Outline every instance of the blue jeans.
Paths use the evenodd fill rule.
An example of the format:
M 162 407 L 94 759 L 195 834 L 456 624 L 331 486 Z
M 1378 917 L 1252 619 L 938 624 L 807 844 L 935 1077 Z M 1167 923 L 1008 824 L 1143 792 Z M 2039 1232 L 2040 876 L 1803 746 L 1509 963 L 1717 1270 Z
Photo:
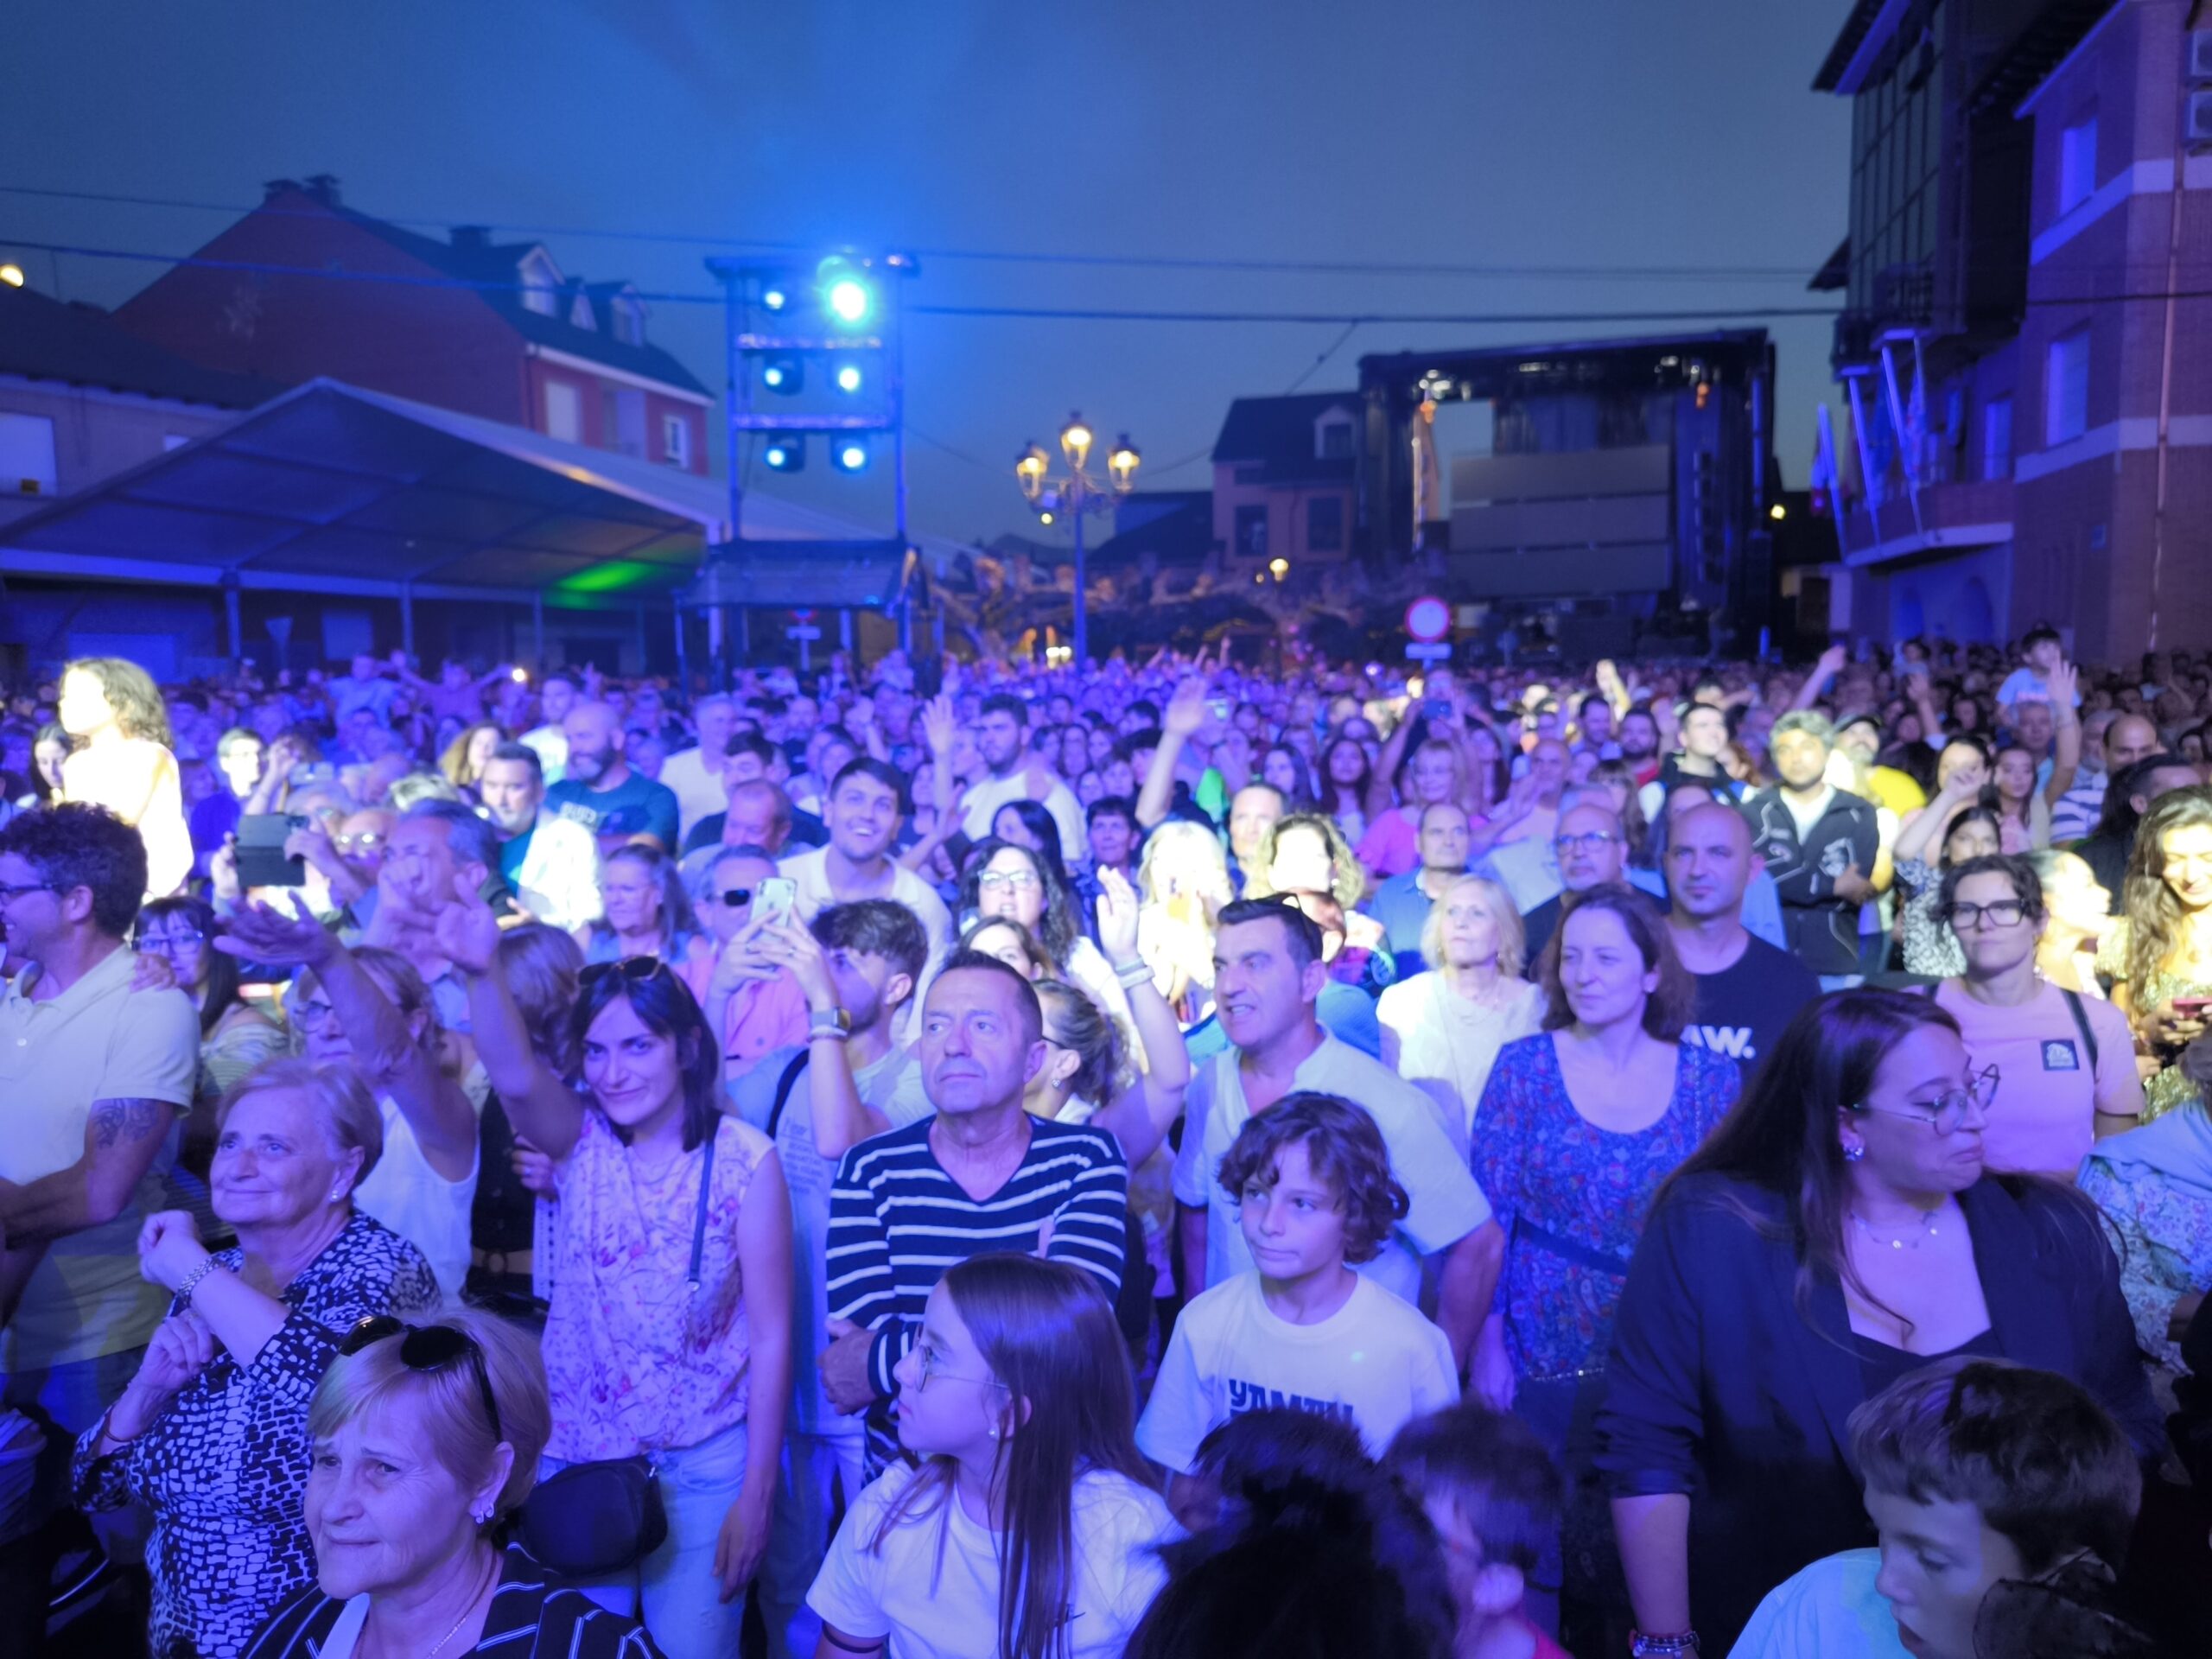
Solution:
M 770 1659 L 813 1659 L 821 1634 L 821 1621 L 804 1601 L 826 1553 L 840 1495 L 848 1510 L 861 1491 L 866 1436 L 861 1417 L 843 1418 L 827 1432 L 810 1433 L 788 1430 L 783 1449 L 782 1477 L 776 1492 L 770 1539 L 759 1575 L 759 1592 Z
M 639 1618 L 668 1659 L 728 1659 L 738 1652 L 745 1599 L 742 1592 L 723 1604 L 713 1561 L 722 1522 L 741 1491 L 747 1470 L 748 1425 L 741 1422 L 691 1447 L 653 1453 L 669 1532 L 664 1542 L 635 1567 L 617 1577 L 578 1585 L 597 1604 Z M 542 1461 L 541 1475 L 550 1475 L 567 1465 L 549 1457 Z

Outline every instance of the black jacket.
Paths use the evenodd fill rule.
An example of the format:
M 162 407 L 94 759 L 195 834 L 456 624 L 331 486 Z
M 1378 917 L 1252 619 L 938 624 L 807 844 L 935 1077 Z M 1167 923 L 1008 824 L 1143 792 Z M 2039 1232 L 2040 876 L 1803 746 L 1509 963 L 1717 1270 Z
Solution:
M 1776 785 L 1751 796 L 1741 807 L 1751 828 L 1754 854 L 1762 860 L 1777 885 L 1792 953 L 1815 975 L 1847 975 L 1859 971 L 1859 904 L 1835 897 L 1836 880 L 1854 864 L 1862 876 L 1872 876 L 1880 842 L 1874 804 L 1846 791 L 1834 791 L 1821 818 L 1801 842 L 1796 822 Z
M 1814 1284 L 1808 1324 L 1794 1306 L 1797 1259 L 1789 1243 L 1761 1236 L 1729 1203 L 1779 1220 L 1785 1210 L 1775 1194 L 1719 1176 L 1699 1175 L 1674 1190 L 1647 1222 L 1622 1295 L 1598 1425 L 1597 1465 L 1614 1497 L 1691 1493 L 1690 1586 L 1694 1623 L 1708 1653 L 1726 1653 L 1764 1594 L 1814 1560 L 1876 1541 L 1848 1457 L 1847 1419 L 1866 1395 L 1840 1283 L 1826 1274 Z M 2072 1377 L 2110 1410 L 2149 1462 L 2164 1443 L 2109 1245 L 2096 1222 L 2049 1185 L 1989 1176 L 1961 1195 L 1997 1350 L 2006 1358 Z

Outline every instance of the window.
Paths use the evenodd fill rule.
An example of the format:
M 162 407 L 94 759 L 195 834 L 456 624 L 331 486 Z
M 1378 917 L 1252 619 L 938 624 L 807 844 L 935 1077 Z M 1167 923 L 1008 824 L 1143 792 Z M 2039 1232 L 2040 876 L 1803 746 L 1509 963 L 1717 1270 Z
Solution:
M 535 249 L 522 260 L 518 270 L 522 285 L 521 301 L 525 308 L 538 315 L 551 317 L 559 315 L 558 295 L 559 274 L 550 257 L 541 249 Z
M 601 444 L 608 450 L 645 459 L 646 424 L 645 393 L 637 390 L 602 386 Z
M 2096 188 L 2097 119 L 2094 112 L 2066 126 L 2061 133 L 2058 160 L 2056 213 L 2063 216 L 2088 200 Z
M 582 439 L 581 396 L 575 385 L 558 381 L 547 381 L 544 389 L 544 429 L 547 436 L 567 442 L 581 442 Z
M 51 496 L 57 493 L 54 423 L 48 417 L 16 413 L 0 413 L 0 496 L 29 497 Z
M 1241 556 L 1265 560 L 1268 556 L 1268 514 L 1265 505 L 1239 506 L 1236 509 L 1233 550 Z
M 1984 406 L 1981 478 L 1993 480 L 2010 477 L 2012 468 L 2012 401 L 2010 396 L 1989 399 Z
M 570 308 L 569 321 L 575 326 L 588 330 L 595 330 L 596 323 L 590 301 L 585 295 L 578 293 Z
M 1336 552 L 1344 550 L 1344 505 L 1342 496 L 1313 496 L 1306 503 L 1306 548 L 1309 552 Z
M 664 415 L 662 421 L 664 459 L 668 465 L 689 471 L 691 454 L 690 430 L 687 418 L 680 415 Z
M 1353 427 L 1350 419 L 1340 415 L 1324 418 L 1317 428 L 1317 456 L 1323 460 L 1348 460 L 1353 456 Z
M 2088 429 L 2090 331 L 2086 324 L 2052 341 L 2047 355 L 2045 396 L 2045 447 L 2052 447 L 2080 436 Z
M 626 344 L 642 346 L 645 342 L 644 312 L 641 303 L 629 298 L 616 298 L 612 306 L 613 327 L 616 338 Z

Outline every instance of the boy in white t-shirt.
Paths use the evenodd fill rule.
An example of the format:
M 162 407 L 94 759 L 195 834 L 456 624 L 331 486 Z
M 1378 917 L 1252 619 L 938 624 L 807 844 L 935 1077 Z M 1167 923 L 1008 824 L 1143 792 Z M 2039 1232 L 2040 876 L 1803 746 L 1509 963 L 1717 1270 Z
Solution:
M 1408 1207 L 1405 1192 L 1393 1179 L 1383 1140 L 1369 1115 L 1336 1096 L 1300 1090 L 1246 1122 L 1219 1166 L 1220 1185 L 1238 1201 L 1240 1228 L 1256 1266 L 1193 1299 L 1178 1319 L 1136 1437 L 1141 1451 L 1171 1473 L 1170 1503 L 1180 1515 L 1200 1497 L 1193 1473 L 1200 1443 L 1213 1427 L 1242 1412 L 1284 1405 L 1340 1419 L 1356 1427 L 1370 1454 L 1380 1452 L 1404 1422 L 1459 1398 L 1459 1380 L 1448 1338 L 1409 1304 L 1353 1270 L 1351 1264 L 1373 1257 Z

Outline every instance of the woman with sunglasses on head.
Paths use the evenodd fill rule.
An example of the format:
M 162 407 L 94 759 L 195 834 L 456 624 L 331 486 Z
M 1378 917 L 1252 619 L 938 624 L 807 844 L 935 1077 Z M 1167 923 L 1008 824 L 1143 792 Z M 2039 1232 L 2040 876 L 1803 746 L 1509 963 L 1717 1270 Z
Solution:
M 721 1659 L 737 1650 L 745 1593 L 766 1546 L 791 1383 L 791 1230 L 788 1198 L 775 1147 L 760 1131 L 721 1111 L 719 1048 L 688 988 L 664 963 L 645 957 L 587 967 L 568 1027 L 578 1072 L 559 1076 L 536 1048 L 497 963 L 500 933 L 488 906 L 470 899 L 440 915 L 437 944 L 467 982 L 477 1049 L 517 1136 L 552 1160 L 557 1212 L 544 1352 L 553 1404 L 547 1471 L 576 1463 L 650 1456 L 658 1466 L 669 1535 L 620 1579 L 594 1590 L 611 1605 L 632 1607 L 671 1659 Z
M 153 1592 L 149 1646 L 155 1659 L 239 1653 L 276 1607 L 313 1580 L 315 1567 L 301 1503 L 309 1473 L 306 1402 L 346 1333 L 365 1316 L 417 1314 L 435 1306 L 439 1291 L 423 1254 L 353 1206 L 353 1191 L 383 1152 L 382 1120 L 367 1089 L 350 1070 L 280 1058 L 251 1072 L 222 1106 L 210 1179 L 214 1214 L 237 1233 L 236 1246 L 210 1255 L 183 1211 L 160 1211 L 147 1219 L 139 1240 L 142 1274 L 175 1298 L 133 1380 L 75 1450 L 76 1503 L 94 1510 L 145 1502 L 156 1517 L 146 1552 Z
M 554 1656 L 565 1659 L 657 1659 L 660 1650 L 635 1622 L 613 1615 L 543 1569 L 518 1542 L 500 1547 L 497 1535 L 530 1494 L 550 1427 L 546 1377 L 534 1342 L 513 1327 L 480 1312 L 457 1310 L 419 1326 L 392 1317 L 364 1319 L 345 1338 L 306 1412 L 313 1459 L 304 1508 L 315 1552 L 316 1583 L 281 1610 L 257 1637 L 247 1659 L 364 1659 L 398 1654 L 438 1659 L 474 1652 Z
M 825 1624 L 819 1656 L 932 1655 L 938 1659 L 1115 1659 L 1166 1578 L 1156 1548 L 1175 1535 L 1174 1523 L 1134 1441 L 1135 1390 L 1127 1353 L 1103 1287 L 1080 1268 L 1018 1255 L 986 1255 L 952 1267 L 930 1294 L 918 1341 L 896 1369 L 899 1440 L 918 1466 L 896 1465 L 852 1503 L 807 1599 Z
M 2164 1430 L 2149 1393 L 2115 1260 L 2093 1207 L 2066 1185 L 1986 1171 L 1984 1142 L 1999 1080 L 1972 1061 L 1952 1014 L 1924 995 L 1868 988 L 1833 994 L 1803 1009 L 1763 1060 L 1740 1103 L 1657 1193 L 1619 1301 L 1595 1431 L 1643 1653 L 1726 1652 L 1764 1592 L 1815 1560 L 1872 1541 L 1847 1449 L 1850 1413 L 1906 1373 L 1953 1353 L 1999 1357 L 2059 1373 L 2082 1384 L 2124 1425 L 2141 1455 L 2157 1457 Z

